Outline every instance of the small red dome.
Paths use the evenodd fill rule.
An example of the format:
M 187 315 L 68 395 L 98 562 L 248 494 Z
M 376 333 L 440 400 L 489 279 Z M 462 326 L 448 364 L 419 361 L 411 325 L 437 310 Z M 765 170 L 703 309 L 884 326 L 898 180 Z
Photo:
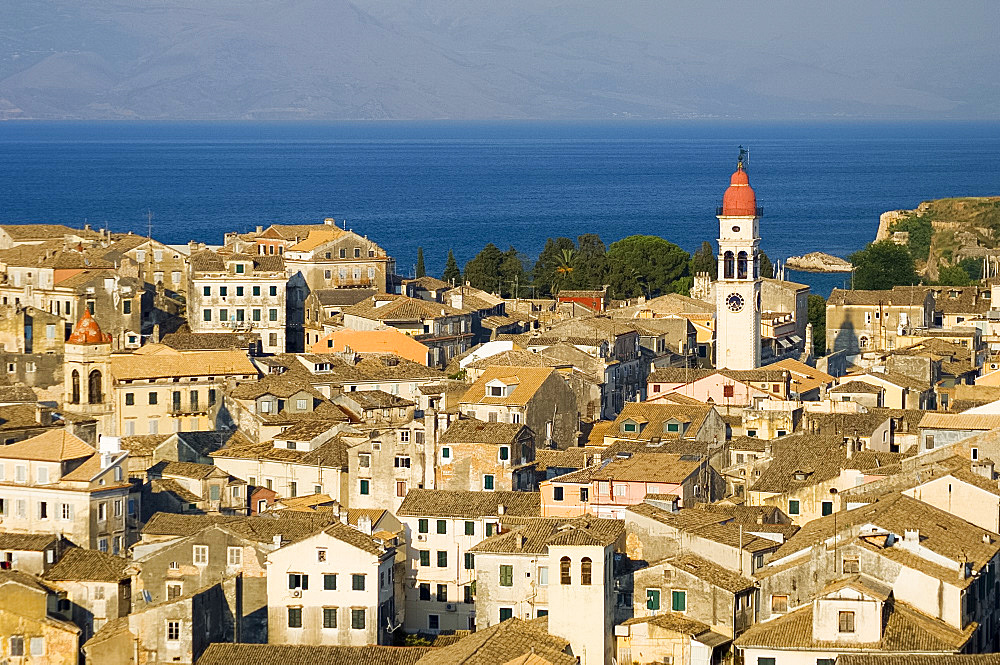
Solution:
M 67 342 L 71 344 L 101 344 L 110 342 L 110 336 L 104 334 L 96 321 L 92 316 L 89 311 L 85 309 L 84 314 L 81 316 Z
M 732 176 L 730 186 L 726 191 L 723 198 L 722 211 L 722 216 L 755 216 L 757 210 L 755 194 L 749 183 L 748 175 L 740 164 Z

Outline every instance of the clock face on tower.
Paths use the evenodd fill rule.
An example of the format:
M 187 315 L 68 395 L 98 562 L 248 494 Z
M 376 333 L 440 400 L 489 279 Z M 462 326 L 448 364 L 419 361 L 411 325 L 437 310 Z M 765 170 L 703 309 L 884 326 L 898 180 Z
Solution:
M 727 297 L 726 302 L 728 309 L 733 312 L 740 312 L 744 306 L 744 298 L 740 294 L 732 293 Z

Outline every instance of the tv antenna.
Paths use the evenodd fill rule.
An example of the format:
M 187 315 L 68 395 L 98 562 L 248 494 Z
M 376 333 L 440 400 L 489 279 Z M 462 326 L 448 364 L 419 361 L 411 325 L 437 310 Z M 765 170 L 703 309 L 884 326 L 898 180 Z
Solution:
M 151 233 L 153 213 L 147 208 L 147 235 L 148 239 L 151 239 Z

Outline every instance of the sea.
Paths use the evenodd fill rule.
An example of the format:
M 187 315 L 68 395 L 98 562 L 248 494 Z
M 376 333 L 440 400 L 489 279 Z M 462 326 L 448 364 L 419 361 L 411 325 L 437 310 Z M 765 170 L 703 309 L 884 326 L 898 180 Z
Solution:
M 691 252 L 717 236 L 716 210 L 737 161 L 739 145 L 749 149 L 748 174 L 764 212 L 761 222 L 762 248 L 773 261 L 817 250 L 845 257 L 874 239 L 880 213 L 939 197 L 1000 195 L 1000 123 L 793 122 L 789 123 L 651 122 L 619 120 L 603 122 L 349 122 L 332 124 L 0 122 L 0 223 L 47 222 L 148 234 L 171 245 L 195 240 L 220 245 L 226 231 L 247 231 L 274 223 L 320 223 L 325 217 L 375 240 L 396 258 L 399 273 L 412 275 L 419 246 L 424 250 L 428 274 L 440 275 L 450 249 L 462 265 L 490 241 L 504 250 L 515 246 L 531 265 L 549 237 L 598 233 L 607 245 L 632 234 L 657 234 Z M 850 275 L 787 272 L 786 279 L 807 283 L 821 296 L 850 282 Z

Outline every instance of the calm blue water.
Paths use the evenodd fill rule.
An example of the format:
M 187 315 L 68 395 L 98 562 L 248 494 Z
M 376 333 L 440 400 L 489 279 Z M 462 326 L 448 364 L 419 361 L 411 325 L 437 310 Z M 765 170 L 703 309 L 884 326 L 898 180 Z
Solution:
M 738 143 L 751 146 L 750 176 L 765 214 L 762 223 L 763 248 L 773 259 L 818 250 L 845 256 L 873 238 L 881 212 L 944 196 L 1000 194 L 996 163 L 1000 148 L 1000 125 L 888 125 L 548 124 L 464 124 L 356 123 L 331 126 L 283 125 L 22 124 L 0 122 L 0 222 L 85 223 L 146 233 L 146 209 L 153 210 L 153 235 L 170 244 L 194 239 L 221 244 L 223 232 L 276 223 L 313 223 L 330 216 L 375 239 L 396 257 L 400 273 L 411 272 L 418 246 L 424 246 L 429 273 L 440 274 L 449 247 L 463 264 L 491 240 L 503 249 L 513 244 L 533 260 L 548 236 L 599 233 L 607 243 L 635 233 L 660 235 L 690 251 L 717 235 L 715 212 L 734 166 Z M 794 273 L 788 277 L 811 284 L 824 296 L 845 277 Z

